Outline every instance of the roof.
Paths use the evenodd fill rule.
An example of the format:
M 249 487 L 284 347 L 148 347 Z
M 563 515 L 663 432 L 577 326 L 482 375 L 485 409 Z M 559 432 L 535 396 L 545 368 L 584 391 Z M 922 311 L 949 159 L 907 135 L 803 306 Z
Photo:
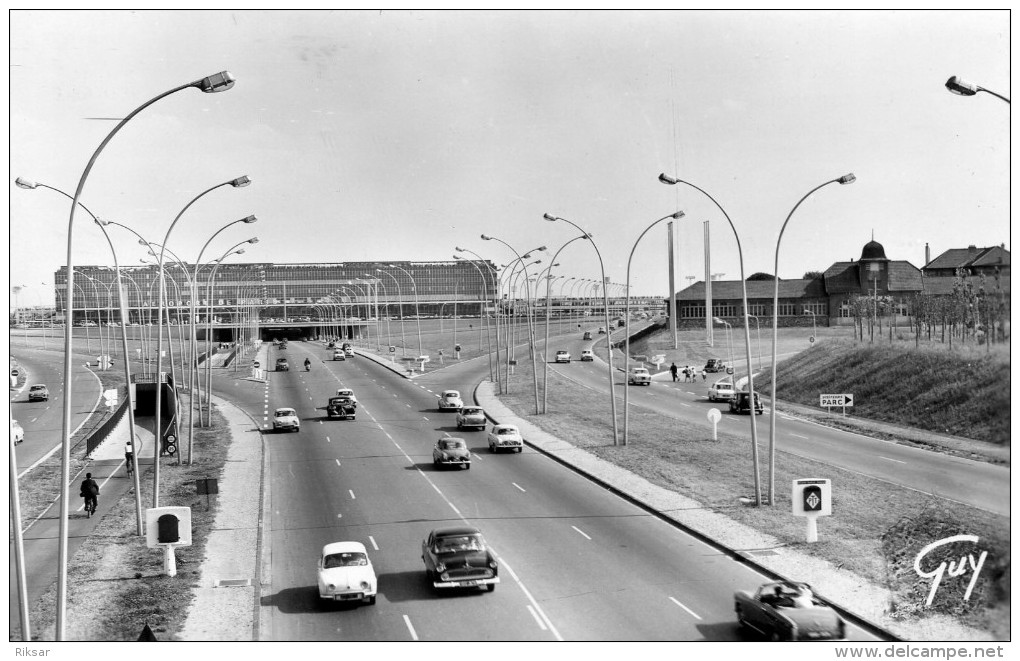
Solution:
M 922 291 L 922 275 L 920 270 L 907 261 L 890 261 L 888 264 L 888 277 L 887 284 L 889 291 Z
M 923 278 L 924 293 L 934 295 L 948 295 L 953 293 L 955 284 L 958 279 L 954 276 L 927 276 Z M 998 284 L 992 277 L 985 277 L 984 282 L 985 294 L 992 294 L 999 291 L 1008 296 L 1011 291 L 1010 276 L 1004 275 L 999 278 Z M 976 289 L 981 288 L 981 277 L 971 276 L 965 280 Z
M 823 274 L 824 288 L 828 294 L 838 294 L 855 292 L 859 292 L 861 288 L 858 273 L 858 264 L 855 262 L 836 262 L 829 267 Z
M 925 269 L 951 269 L 983 266 L 987 267 L 998 265 L 1008 266 L 1010 262 L 1010 252 L 999 245 L 987 248 L 971 248 L 949 249 L 924 266 Z
M 438 537 L 465 535 L 480 534 L 480 532 L 477 528 L 464 526 L 464 527 L 449 528 L 438 530 L 434 530 L 433 534 Z
M 362 543 L 350 541 L 345 541 L 343 542 L 336 542 L 325 545 L 322 551 L 323 555 L 328 555 L 336 553 L 349 552 L 355 552 L 366 553 L 366 548 Z
M 826 296 L 824 284 L 822 279 L 797 279 L 785 280 L 779 279 L 779 298 L 809 298 L 813 297 L 822 298 Z M 712 299 L 741 299 L 743 294 L 740 280 L 733 281 L 712 281 Z M 749 299 L 773 298 L 776 283 L 772 280 L 754 280 L 746 282 L 747 295 Z M 699 281 L 682 290 L 675 295 L 678 300 L 705 300 L 705 281 Z
M 865 244 L 862 250 L 860 260 L 887 260 L 883 245 L 873 240 Z

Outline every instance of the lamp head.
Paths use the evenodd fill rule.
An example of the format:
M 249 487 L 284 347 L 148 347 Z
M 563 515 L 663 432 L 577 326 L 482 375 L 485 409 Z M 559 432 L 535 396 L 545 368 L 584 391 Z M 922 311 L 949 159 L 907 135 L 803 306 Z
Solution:
M 236 187 L 245 187 L 251 184 L 251 180 L 246 174 L 229 182 L 231 186 Z
M 143 246 L 147 246 L 150 244 L 143 239 L 139 239 L 138 242 L 138 244 Z
M 98 225 L 103 226 L 108 226 L 112 223 L 111 222 L 97 217 L 93 219 Z
M 957 76 L 951 76 L 945 84 L 946 88 L 952 93 L 963 96 L 972 96 L 976 94 L 978 90 L 977 86 Z
M 546 246 L 542 246 L 536 249 L 538 251 L 544 251 L 546 250 Z
M 452 259 L 462 259 L 462 257 L 458 255 L 454 254 L 452 257 L 454 258 Z
M 253 237 L 247 241 L 250 244 L 255 244 L 259 242 L 259 238 L 257 237 Z
M 843 185 L 852 183 L 857 180 L 855 176 L 852 172 L 842 176 L 837 180 L 839 184 Z
M 240 219 L 240 222 L 242 222 L 246 224 L 251 224 L 257 222 L 258 218 L 254 215 L 250 215 L 242 219 Z
M 490 240 L 493 238 L 487 235 L 483 234 L 482 234 L 481 237 L 482 240 Z
M 455 251 L 459 252 L 463 252 L 466 250 L 464 249 L 459 247 L 455 247 Z
M 214 93 L 229 90 L 236 82 L 232 75 L 226 70 L 221 72 L 208 76 L 199 81 L 196 86 L 203 92 L 208 93 Z
M 245 250 L 246 249 L 240 248 L 236 250 L 231 254 L 244 254 Z
M 679 182 L 678 180 L 665 174 L 666 173 L 660 173 L 659 178 L 658 176 L 659 181 L 665 184 L 674 185 Z
M 543 218 L 548 221 L 555 221 L 558 219 L 548 213 L 543 213 Z
M 30 180 L 25 179 L 21 177 L 17 177 L 15 182 L 18 187 L 26 189 L 33 189 L 37 188 L 38 184 Z
M 675 219 L 679 219 L 683 217 L 685 215 L 683 211 L 677 211 L 676 213 L 672 214 L 671 218 Z

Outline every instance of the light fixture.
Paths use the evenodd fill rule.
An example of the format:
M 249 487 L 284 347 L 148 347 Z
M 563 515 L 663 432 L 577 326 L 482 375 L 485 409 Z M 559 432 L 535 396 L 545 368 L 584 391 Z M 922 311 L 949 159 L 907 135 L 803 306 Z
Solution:
M 236 81 L 228 71 L 221 72 L 208 76 L 199 81 L 196 85 L 200 90 L 206 93 L 214 93 L 228 90 L 233 87 Z
M 977 86 L 957 76 L 951 76 L 944 85 L 952 93 L 963 96 L 972 96 L 976 94 L 978 90 Z
M 21 177 L 18 177 L 15 182 L 18 187 L 26 189 L 33 189 L 37 188 L 38 184 L 30 180 L 25 179 Z
M 853 173 L 849 173 L 837 179 L 838 183 L 842 185 L 848 184 L 852 183 L 856 181 L 856 177 Z

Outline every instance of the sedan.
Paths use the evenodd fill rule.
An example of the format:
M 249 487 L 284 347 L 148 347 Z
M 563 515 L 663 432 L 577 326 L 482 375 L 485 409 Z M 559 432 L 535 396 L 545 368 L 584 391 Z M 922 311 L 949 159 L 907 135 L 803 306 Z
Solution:
M 48 401 L 49 395 L 47 386 L 43 384 L 35 384 L 30 387 L 28 395 L 28 401 Z
M 774 641 L 822 640 L 837 641 L 846 640 L 846 623 L 833 609 L 815 598 L 808 584 L 785 581 L 764 583 L 756 592 L 740 591 L 735 593 L 735 611 L 740 628 L 753 630 L 762 636 Z
M 458 412 L 457 419 L 457 428 L 462 429 L 466 427 L 474 427 L 480 430 L 484 430 L 486 425 L 486 417 L 483 409 L 479 407 L 464 407 Z
M 338 542 L 324 545 L 318 563 L 318 591 L 321 599 L 337 602 L 344 601 L 363 602 L 370 605 L 375 604 L 378 584 L 375 572 L 364 545 L 357 542 Z
M 277 371 L 289 371 L 289 364 L 288 359 L 284 358 L 278 358 L 275 366 Z
M 463 407 L 463 403 L 459 391 L 455 390 L 444 390 L 438 398 L 437 406 L 439 411 L 448 410 L 459 410 Z
M 562 350 L 556 351 L 555 360 L 556 363 L 569 363 L 571 359 L 571 355 L 568 351 Z
M 422 557 L 428 582 L 435 588 L 484 587 L 491 592 L 500 581 L 498 574 L 498 564 L 478 529 L 465 526 L 432 531 L 422 543 Z
M 501 424 L 493 426 L 487 437 L 490 452 L 497 452 L 501 450 L 506 450 L 515 451 L 519 453 L 523 451 L 523 439 L 518 429 L 515 425 Z
M 463 439 L 449 437 L 445 437 L 438 440 L 433 449 L 433 463 L 435 467 L 450 466 L 455 466 L 470 469 L 471 465 L 471 458 L 470 453 Z
M 628 384 L 635 385 L 640 385 L 651 386 L 651 376 L 647 368 L 642 368 L 632 368 L 628 375 Z
M 343 361 L 347 359 L 343 350 L 338 349 L 334 351 L 332 356 L 333 360 Z
M 713 402 L 718 401 L 728 401 L 732 399 L 734 395 L 734 387 L 732 381 L 725 379 L 712 384 L 708 391 L 708 399 Z
M 594 352 L 590 349 L 586 349 L 581 351 L 580 359 L 582 362 L 587 361 L 594 361 Z
M 294 408 L 279 408 L 274 411 L 273 426 L 273 430 L 300 431 L 300 421 Z
M 337 390 L 336 395 L 338 397 L 347 397 L 353 402 L 356 407 L 357 403 L 357 400 L 352 389 L 348 388 L 341 388 Z

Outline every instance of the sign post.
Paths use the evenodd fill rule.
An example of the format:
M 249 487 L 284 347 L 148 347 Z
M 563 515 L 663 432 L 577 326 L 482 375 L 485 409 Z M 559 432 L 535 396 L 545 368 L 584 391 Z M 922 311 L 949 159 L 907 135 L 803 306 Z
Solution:
M 189 507 L 170 507 L 148 508 L 145 513 L 146 544 L 148 548 L 164 547 L 164 570 L 167 576 L 176 576 L 176 565 L 174 553 L 174 548 L 178 546 L 191 546 L 192 540 L 191 512 Z
M 831 515 L 831 483 L 830 479 L 808 478 L 792 480 L 792 513 L 796 516 L 802 516 L 807 518 L 806 533 L 806 542 L 811 543 L 817 542 L 817 517 Z
M 713 435 L 713 441 L 717 441 L 717 427 L 718 423 L 721 419 L 721 414 L 719 410 L 715 408 L 710 408 L 707 413 L 708 420 L 712 423 Z
M 430 357 L 427 355 L 423 355 L 416 358 L 420 363 L 420 371 L 423 372 L 425 371 L 425 364 L 430 361 Z

